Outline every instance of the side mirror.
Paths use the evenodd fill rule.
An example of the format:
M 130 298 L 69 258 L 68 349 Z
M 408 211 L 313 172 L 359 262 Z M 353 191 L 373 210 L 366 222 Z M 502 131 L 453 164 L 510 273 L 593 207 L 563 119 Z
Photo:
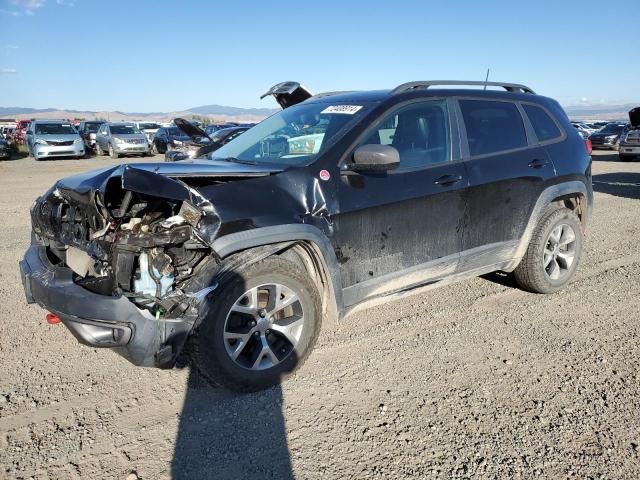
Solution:
M 398 167 L 400 163 L 400 156 L 398 150 L 391 146 L 376 144 L 367 144 L 357 148 L 353 156 L 353 162 L 350 166 L 350 170 L 355 171 L 386 171 L 394 169 Z

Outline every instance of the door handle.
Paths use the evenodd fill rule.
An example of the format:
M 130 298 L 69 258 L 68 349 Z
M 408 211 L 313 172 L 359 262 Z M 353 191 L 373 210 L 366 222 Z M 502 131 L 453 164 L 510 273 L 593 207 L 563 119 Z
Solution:
M 528 167 L 535 168 L 540 168 L 545 166 L 549 164 L 549 161 L 545 159 L 535 159 L 528 163 Z
M 435 185 L 446 186 L 451 185 L 459 182 L 462 180 L 462 176 L 458 175 L 443 175 L 434 181 Z

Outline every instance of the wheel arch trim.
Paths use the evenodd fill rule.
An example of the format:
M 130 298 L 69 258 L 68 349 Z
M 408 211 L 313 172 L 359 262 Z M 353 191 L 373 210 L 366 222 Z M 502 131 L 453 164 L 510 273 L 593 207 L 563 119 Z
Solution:
M 573 180 L 551 185 L 542 191 L 537 200 L 529 218 L 527 225 L 515 251 L 512 260 L 504 271 L 510 271 L 514 270 L 523 258 L 532 237 L 535 228 L 547 208 L 553 201 L 559 197 L 578 194 L 583 195 L 587 202 L 586 217 L 587 221 L 591 216 L 593 200 L 593 193 L 582 180 Z
M 234 253 L 256 247 L 285 242 L 309 242 L 317 247 L 319 255 L 318 259 L 324 269 L 328 282 L 329 294 L 338 319 L 342 316 L 344 309 L 342 285 L 338 263 L 333 247 L 328 237 L 317 227 L 306 224 L 285 224 L 276 226 L 264 227 L 228 234 L 220 237 L 212 243 L 212 248 L 220 258 L 224 258 Z

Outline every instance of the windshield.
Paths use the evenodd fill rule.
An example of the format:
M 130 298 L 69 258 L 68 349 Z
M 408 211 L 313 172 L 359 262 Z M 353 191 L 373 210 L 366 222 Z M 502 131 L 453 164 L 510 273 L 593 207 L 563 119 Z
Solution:
M 129 125 L 111 125 L 110 128 L 111 134 L 138 134 L 142 132 L 133 126 Z
M 623 131 L 626 125 L 622 124 L 607 124 L 601 131 L 601 132 L 606 133 L 619 133 Z
M 66 135 L 75 134 L 76 132 L 75 128 L 70 124 L 36 124 L 35 131 L 35 135 Z
M 318 103 L 303 103 L 288 108 L 264 120 L 215 152 L 213 159 L 234 159 L 256 163 L 285 163 L 295 165 L 309 165 L 320 152 L 325 150 L 346 132 L 354 124 L 361 118 L 368 109 L 366 105 L 338 105 L 327 102 Z
M 85 123 L 85 130 L 89 132 L 96 133 L 99 128 L 102 124 L 103 123 L 97 122 L 95 123 Z
M 158 129 L 162 127 L 159 124 L 155 123 L 139 123 L 139 128 L 140 130 L 149 129 Z
M 236 129 L 232 127 L 228 128 L 221 129 L 210 135 L 213 142 L 214 141 L 219 141 L 225 138 L 231 133 L 235 131 L 236 131 Z

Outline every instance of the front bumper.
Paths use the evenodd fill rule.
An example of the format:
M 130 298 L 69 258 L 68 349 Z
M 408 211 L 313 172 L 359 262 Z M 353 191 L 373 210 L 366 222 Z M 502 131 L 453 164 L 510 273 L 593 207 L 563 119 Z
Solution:
M 33 149 L 34 157 L 37 158 L 45 158 L 58 157 L 73 156 L 80 157 L 85 155 L 85 147 L 84 143 L 74 143 L 70 145 L 58 146 L 36 144 Z
M 47 255 L 46 247 L 38 245 L 31 245 L 20 264 L 21 275 L 27 303 L 37 303 L 43 308 L 57 315 L 80 343 L 90 346 L 111 348 L 117 353 L 136 365 L 171 368 L 182 349 L 198 315 L 172 319 L 156 319 L 149 311 L 140 309 L 126 297 L 107 296 L 94 293 L 74 283 L 72 271 L 66 267 L 52 264 Z
M 142 144 L 132 144 L 124 143 L 118 144 L 114 143 L 113 146 L 115 152 L 119 154 L 125 154 L 123 155 L 134 154 L 148 154 L 150 151 L 150 146 L 148 143 Z
M 619 148 L 619 153 L 625 155 L 625 154 L 632 155 L 640 155 L 640 146 L 636 145 L 627 145 L 621 144 Z

